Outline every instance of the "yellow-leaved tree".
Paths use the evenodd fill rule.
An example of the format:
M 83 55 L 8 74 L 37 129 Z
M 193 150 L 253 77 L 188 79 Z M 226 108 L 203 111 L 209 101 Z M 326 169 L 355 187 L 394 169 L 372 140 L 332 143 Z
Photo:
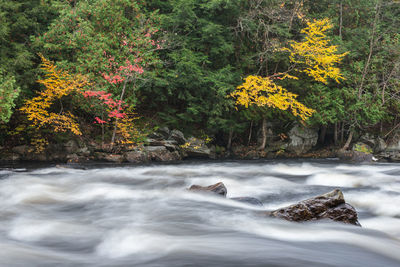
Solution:
M 82 76 L 78 75 L 71 75 L 66 71 L 58 69 L 55 65 L 40 54 L 39 55 L 42 61 L 41 68 L 45 74 L 45 78 L 37 81 L 45 86 L 45 90 L 40 92 L 38 96 L 26 101 L 24 105 L 19 109 L 26 114 L 31 125 L 37 129 L 44 128 L 50 128 L 56 132 L 70 132 L 76 135 L 82 135 L 81 131 L 74 115 L 69 112 L 64 110 L 61 104 L 59 112 L 52 112 L 50 109 L 56 101 L 61 103 L 61 98 L 74 92 L 78 92 L 90 83 Z M 36 136 L 32 141 L 33 144 L 41 144 L 36 146 L 38 152 L 44 149 L 45 144 L 47 144 L 46 139 Z
M 301 42 L 292 41 L 289 48 L 284 48 L 283 51 L 288 51 L 290 60 L 294 64 L 289 69 L 306 73 L 316 81 L 326 83 L 330 78 L 337 82 L 341 79 L 344 79 L 336 65 L 341 62 L 346 53 L 338 54 L 336 46 L 330 45 L 330 41 L 325 32 L 333 27 L 328 18 L 307 23 L 307 27 L 300 32 L 306 34 Z M 288 71 L 284 73 L 276 73 L 268 77 L 263 77 L 251 75 L 245 78 L 245 82 L 236 89 L 231 95 L 236 100 L 236 104 L 247 108 L 251 106 L 276 108 L 282 110 L 288 110 L 294 115 L 305 121 L 316 111 L 307 107 L 297 100 L 297 95 L 290 92 L 280 85 L 275 83 L 275 80 L 294 79 L 298 79 L 298 77 L 290 75 Z M 260 149 L 264 149 L 266 144 L 267 130 L 267 122 L 265 117 L 263 117 L 262 129 L 263 139 Z
M 326 18 L 321 20 L 315 20 L 312 22 L 308 22 L 306 28 L 302 29 L 301 33 L 305 34 L 306 36 L 301 42 L 292 41 L 290 44 L 290 48 L 283 49 L 291 53 L 289 57 L 292 63 L 298 64 L 301 66 L 297 70 L 304 72 L 317 81 L 327 84 L 329 79 L 332 79 L 339 83 L 340 79 L 344 79 L 340 72 L 340 69 L 336 65 L 341 62 L 344 57 L 347 53 L 337 54 L 337 46 L 330 44 L 330 40 L 325 33 L 333 27 L 329 19 Z M 305 69 L 299 69 L 304 65 Z
M 296 100 L 297 95 L 290 92 L 281 86 L 276 84 L 271 78 L 251 75 L 245 78 L 245 81 L 242 85 L 238 86 L 231 96 L 236 98 L 236 104 L 244 106 L 247 108 L 249 105 L 264 106 L 275 108 L 282 110 L 290 110 L 294 116 L 299 116 L 303 120 L 305 120 L 313 114 L 314 110 L 305 106 L 305 105 Z
M 268 107 L 277 108 L 281 110 L 290 110 L 293 115 L 299 117 L 303 120 L 307 120 L 315 111 L 296 100 L 297 95 L 290 92 L 281 86 L 276 84 L 270 77 L 263 77 L 251 75 L 245 78 L 245 82 L 241 85 L 237 87 L 235 91 L 230 95 L 236 99 L 236 104 L 247 108 L 252 105 L 260 107 Z M 263 134 L 262 145 L 258 148 L 262 150 L 266 147 L 267 127 L 267 122 L 266 117 L 263 117 L 262 126 L 262 136 Z

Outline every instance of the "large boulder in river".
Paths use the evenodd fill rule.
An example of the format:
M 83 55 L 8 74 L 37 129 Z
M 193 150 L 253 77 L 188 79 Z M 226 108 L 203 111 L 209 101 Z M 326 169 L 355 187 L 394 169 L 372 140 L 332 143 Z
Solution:
M 317 196 L 277 210 L 264 212 L 261 213 L 274 217 L 296 222 L 314 221 L 316 220 L 327 219 L 348 224 L 360 226 L 358 219 L 358 215 L 354 207 L 346 203 L 343 194 L 339 189 L 337 189 L 322 195 Z M 191 191 L 215 194 L 225 197 L 227 193 L 227 189 L 223 183 L 221 182 L 208 186 L 193 185 L 187 190 Z M 232 200 L 262 207 L 263 206 L 262 202 L 255 198 L 249 197 L 239 197 L 235 198 L 231 198 Z
M 288 132 L 289 142 L 287 148 L 288 151 L 296 153 L 298 155 L 308 152 L 309 150 L 317 144 L 318 138 L 318 132 L 316 129 L 308 128 L 298 124 L 297 124 Z
M 193 185 L 187 190 L 191 191 L 204 192 L 212 193 L 223 196 L 225 197 L 227 193 L 227 190 L 225 186 L 222 182 L 220 182 L 213 185 L 207 186 Z
M 291 221 L 300 222 L 324 219 L 329 219 L 331 220 L 360 226 L 356 210 L 350 205 L 346 203 L 343 194 L 339 189 L 336 189 L 331 192 L 302 201 L 293 205 L 276 210 L 268 213 L 271 216 Z

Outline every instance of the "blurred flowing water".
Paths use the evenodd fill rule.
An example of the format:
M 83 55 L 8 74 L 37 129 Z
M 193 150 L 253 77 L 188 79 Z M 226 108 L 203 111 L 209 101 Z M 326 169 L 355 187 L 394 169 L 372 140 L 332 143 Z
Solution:
M 94 165 L 83 166 L 87 169 L 55 166 L 28 168 L 3 168 L 0 173 L 0 266 L 343 266 L 400 266 L 400 164 L 347 165 L 334 160 L 309 161 L 283 161 L 194 162 L 172 165 L 98 167 Z M 346 200 L 359 211 L 362 228 L 338 223 L 326 222 L 296 223 L 260 216 L 260 210 L 278 208 L 334 189 L 341 188 Z M 251 196 L 259 199 L 265 204 L 262 208 L 215 196 L 192 193 L 184 190 L 193 184 L 209 185 L 220 181 L 226 185 L 229 197 Z

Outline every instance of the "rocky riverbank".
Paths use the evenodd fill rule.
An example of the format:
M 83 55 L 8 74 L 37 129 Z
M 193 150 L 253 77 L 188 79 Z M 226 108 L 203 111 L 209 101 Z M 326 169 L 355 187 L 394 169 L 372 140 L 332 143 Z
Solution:
M 294 125 L 284 138 L 269 133 L 267 145 L 264 150 L 259 150 L 257 145 L 249 146 L 235 145 L 228 151 L 223 147 L 216 146 L 196 137 L 187 137 L 179 130 L 171 130 L 166 127 L 160 129 L 148 136 L 147 140 L 143 145 L 134 147 L 126 146 L 103 147 L 93 142 L 84 142 L 80 140 L 71 140 L 63 144 L 50 144 L 42 153 L 35 153 L 34 146 L 24 145 L 0 149 L 0 161 L 46 161 L 76 163 L 80 163 L 92 161 L 101 161 L 119 163 L 127 162 L 132 163 L 161 162 L 178 161 L 189 158 L 220 159 L 231 158 L 235 159 L 286 158 L 321 158 L 338 157 L 344 160 L 355 162 L 369 162 L 374 160 L 389 161 L 400 161 L 400 138 L 395 139 L 385 142 L 382 138 L 365 135 L 358 139 L 350 150 L 342 151 L 335 148 L 316 148 L 318 139 L 318 130 L 298 125 Z

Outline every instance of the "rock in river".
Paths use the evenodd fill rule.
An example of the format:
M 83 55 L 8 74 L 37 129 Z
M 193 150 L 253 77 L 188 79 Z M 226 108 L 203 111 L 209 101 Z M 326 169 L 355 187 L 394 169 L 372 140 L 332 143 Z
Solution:
M 192 185 L 189 189 L 190 191 L 209 192 L 217 194 L 225 197 L 227 193 L 227 190 L 225 186 L 222 182 L 220 182 L 213 185 L 202 187 L 204 186 L 196 185 Z
M 251 197 L 236 197 L 234 198 L 229 198 L 232 200 L 248 204 L 258 206 L 263 207 L 263 204 L 259 199 Z
M 343 194 L 339 189 L 335 189 L 335 190 L 319 196 L 305 200 L 290 206 L 278 209 L 269 213 L 270 216 L 281 218 L 286 220 L 299 222 L 323 219 L 331 219 L 331 220 L 360 226 L 356 210 L 350 205 L 346 203 Z
M 274 217 L 296 222 L 312 221 L 324 219 L 328 219 L 339 222 L 361 226 L 358 220 L 358 215 L 354 207 L 346 203 L 343 194 L 338 188 L 332 191 L 322 195 L 317 196 L 277 210 L 271 211 L 264 211 L 261 213 Z M 223 183 L 220 182 L 213 185 L 207 186 L 193 185 L 188 189 L 191 191 L 207 192 L 217 194 L 225 197 L 227 193 L 227 189 Z M 232 200 L 246 203 L 258 206 L 263 206 L 262 202 L 255 198 L 249 197 L 238 197 L 236 198 L 231 198 Z

